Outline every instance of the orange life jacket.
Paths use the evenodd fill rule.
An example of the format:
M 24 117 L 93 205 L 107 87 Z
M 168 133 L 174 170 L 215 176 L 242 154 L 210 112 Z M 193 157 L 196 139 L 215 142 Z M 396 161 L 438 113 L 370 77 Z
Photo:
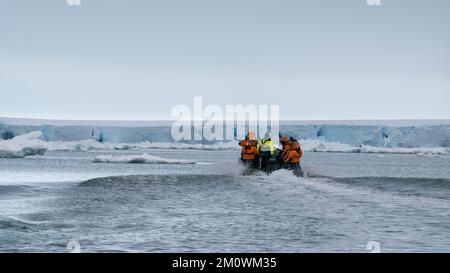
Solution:
M 284 157 L 283 158 L 285 163 L 294 164 L 299 164 L 300 162 L 300 157 L 301 159 L 303 153 L 302 152 L 300 145 L 297 141 L 290 141 L 286 146 L 288 147 L 286 152 L 287 153 L 283 152 Z
M 292 164 L 299 164 L 300 162 L 300 155 L 297 150 L 290 150 L 286 159 L 285 158 L 285 163 Z
M 241 158 L 244 160 L 254 160 L 256 155 L 257 155 L 257 146 L 258 142 L 255 140 L 241 140 L 238 144 L 242 147 L 241 152 Z

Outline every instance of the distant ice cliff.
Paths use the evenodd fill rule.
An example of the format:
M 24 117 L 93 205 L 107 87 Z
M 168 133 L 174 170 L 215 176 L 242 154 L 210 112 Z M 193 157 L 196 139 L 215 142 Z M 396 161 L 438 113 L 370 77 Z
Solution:
M 84 125 L 29 125 L 9 124 L 0 122 L 0 146 L 0 157 L 19 157 L 42 153 L 46 150 L 79 150 L 102 149 L 150 149 L 154 148 L 185 149 L 210 149 L 214 150 L 239 148 L 235 142 L 219 142 L 191 141 L 180 143 L 174 143 L 170 133 L 170 125 L 144 126 L 106 126 Z M 302 140 L 302 144 L 305 151 L 388 153 L 446 154 L 450 149 L 450 124 L 394 126 L 372 125 L 316 124 L 281 124 L 280 133 Z

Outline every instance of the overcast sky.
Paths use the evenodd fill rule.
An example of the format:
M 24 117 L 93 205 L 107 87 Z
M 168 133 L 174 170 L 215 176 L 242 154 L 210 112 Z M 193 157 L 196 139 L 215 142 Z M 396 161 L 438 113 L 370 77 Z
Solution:
M 247 0 L 81 0 L 83 5 L 76 7 L 67 5 L 65 0 L 0 0 L 0 116 L 63 119 L 125 119 L 141 120 L 170 118 L 171 108 L 177 104 L 193 105 L 193 96 L 203 96 L 206 104 L 279 104 L 281 119 L 450 119 L 450 0 L 385 0 L 382 6 L 372 8 L 363 0 Z

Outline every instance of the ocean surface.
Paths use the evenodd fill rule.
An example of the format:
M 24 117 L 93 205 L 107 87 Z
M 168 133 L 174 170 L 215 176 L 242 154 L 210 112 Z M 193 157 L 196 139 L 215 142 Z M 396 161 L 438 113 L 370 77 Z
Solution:
M 450 252 L 450 155 L 431 156 L 412 154 L 324 153 L 305 152 L 302 164 L 307 176 L 300 179 L 284 169 L 268 176 L 264 174 L 245 176 L 238 162 L 239 150 L 190 150 L 158 149 L 149 150 L 104 151 L 100 150 L 82 151 L 48 151 L 45 155 L 22 158 L 0 158 L 0 252 L 70 252 L 68 245 L 79 244 L 81 252 L 324 252 L 369 252 L 367 247 L 375 241 L 380 247 L 381 252 Z M 139 155 L 143 153 L 171 159 L 194 160 L 198 164 L 159 164 L 93 163 L 95 157 L 105 155 Z

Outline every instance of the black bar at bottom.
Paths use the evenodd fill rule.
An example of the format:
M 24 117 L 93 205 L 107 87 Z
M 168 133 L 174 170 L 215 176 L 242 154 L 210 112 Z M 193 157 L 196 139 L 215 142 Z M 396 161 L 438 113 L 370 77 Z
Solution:
M 364 271 L 368 268 L 372 269 L 385 270 L 391 267 L 392 263 L 396 263 L 404 269 L 412 269 L 424 264 L 429 264 L 431 259 L 433 264 L 444 263 L 449 259 L 449 254 L 323 254 L 268 254 L 214 253 L 209 254 L 195 253 L 184 253 L 126 254 L 112 254 L 100 253 L 98 254 L 0 254 L 0 262 L 3 267 L 9 265 L 18 270 L 24 267 L 31 267 L 33 271 L 40 270 L 75 270 L 79 272 L 87 272 L 94 268 L 106 269 L 110 268 L 114 270 L 129 272 L 131 268 L 140 268 L 139 272 L 260 272 L 289 272 L 295 270 L 295 272 L 324 270 L 349 269 Z

